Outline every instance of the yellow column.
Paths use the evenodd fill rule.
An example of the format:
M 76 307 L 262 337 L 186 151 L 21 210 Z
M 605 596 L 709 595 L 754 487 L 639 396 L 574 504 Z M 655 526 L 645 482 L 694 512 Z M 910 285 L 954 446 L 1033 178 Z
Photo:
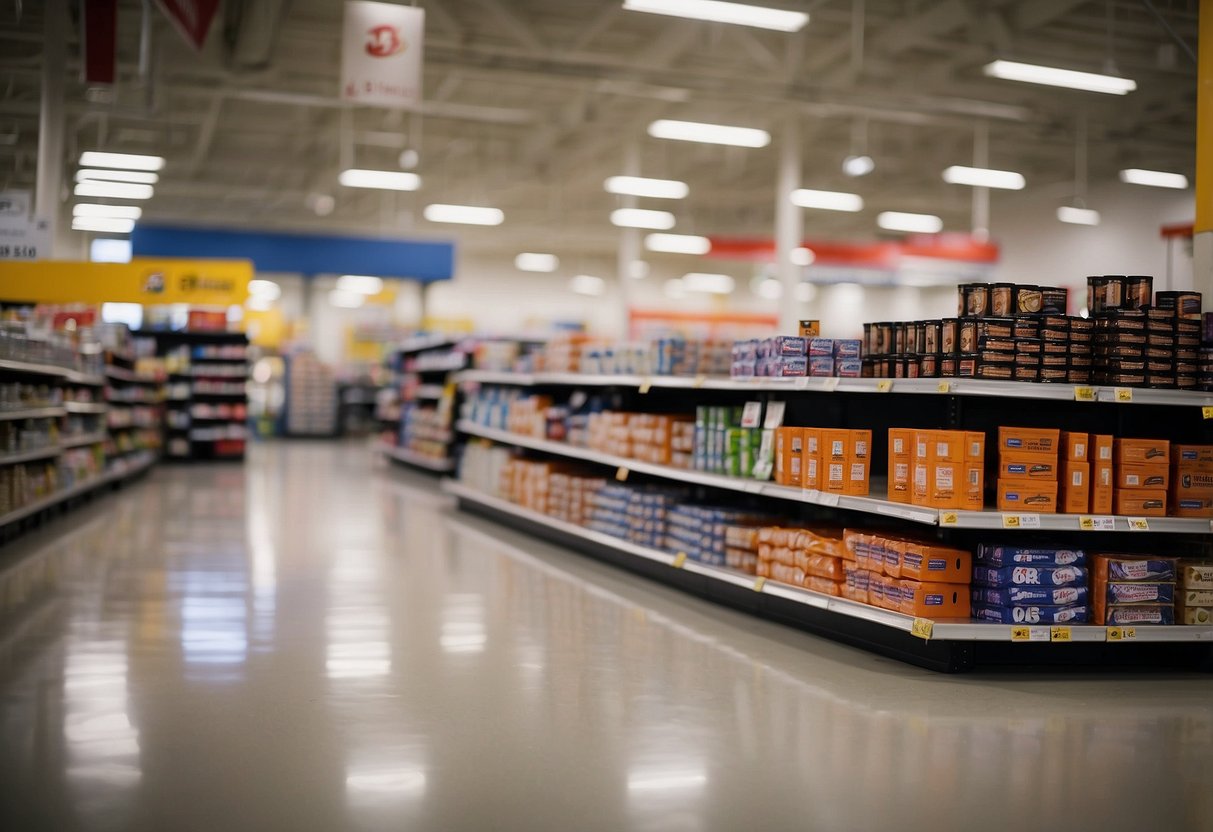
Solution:
M 1213 310 L 1213 0 L 1201 0 L 1199 17 L 1196 168 L 1195 185 L 1195 216 L 1193 249 L 1194 289 L 1202 293 L 1205 310 Z

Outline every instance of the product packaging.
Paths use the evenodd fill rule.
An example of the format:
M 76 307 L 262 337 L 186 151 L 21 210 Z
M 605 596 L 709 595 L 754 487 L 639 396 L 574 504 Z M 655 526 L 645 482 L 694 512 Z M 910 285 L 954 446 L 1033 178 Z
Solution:
M 1088 572 L 1084 567 L 1072 566 L 1047 567 L 1023 566 L 989 567 L 979 565 L 974 567 L 973 579 L 975 584 L 984 586 L 997 587 L 1023 586 L 1032 587 L 1054 587 L 1080 585 L 1085 584 Z
M 975 560 L 981 565 L 998 567 L 1016 565 L 1045 566 L 1083 566 L 1087 563 L 1084 551 L 1076 549 L 1009 546 L 990 544 L 980 544 Z
M 987 621 L 1006 624 L 1040 624 L 1083 623 L 1087 621 L 1089 613 L 1088 608 L 1083 605 L 1057 606 L 1019 605 L 1009 606 L 996 606 L 985 604 L 973 604 L 973 617 Z
M 1005 587 L 999 588 L 979 587 L 973 589 L 973 603 L 978 603 L 999 606 L 1025 605 L 1052 606 L 1085 605 L 1088 597 L 1088 588 L 1082 585 L 1063 587 Z

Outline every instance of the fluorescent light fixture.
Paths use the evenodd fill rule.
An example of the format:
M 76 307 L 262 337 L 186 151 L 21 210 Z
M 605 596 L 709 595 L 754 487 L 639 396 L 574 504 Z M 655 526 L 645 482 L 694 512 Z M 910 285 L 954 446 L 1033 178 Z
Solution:
M 1057 209 L 1057 217 L 1059 221 L 1067 223 L 1091 226 L 1097 226 L 1100 222 L 1100 216 L 1098 211 L 1068 206 L 1062 206 Z
M 688 292 L 715 294 L 730 294 L 735 289 L 735 281 L 731 276 L 723 274 L 707 273 L 688 273 L 681 279 L 684 290 Z
M 559 260 L 556 254 L 525 252 L 517 255 L 514 262 L 517 269 L 521 271 L 548 273 L 556 271 L 559 266 Z
M 1023 189 L 1026 183 L 1024 177 L 1016 172 L 964 166 L 951 166 L 944 170 L 942 176 L 946 183 L 1000 189 L 1017 190 Z
M 417 174 L 409 172 L 359 169 L 347 169 L 339 174 L 339 184 L 348 187 L 404 191 L 416 191 L 421 185 L 421 179 Z
M 329 301 L 334 307 L 351 309 L 361 307 L 365 301 L 366 296 L 360 293 L 335 289 L 329 292 Z
M 87 181 L 76 184 L 73 192 L 75 196 L 98 198 L 129 199 L 150 199 L 154 191 L 153 187 L 149 185 L 139 184 Z
M 935 215 L 901 212 L 881 212 L 876 219 L 879 227 L 887 230 L 922 233 L 937 233 L 944 227 L 941 218 Z
M 74 205 L 72 211 L 73 217 L 98 217 L 137 220 L 141 217 L 142 210 L 139 206 L 117 205 L 109 205 L 90 203 L 79 203 Z
M 655 138 L 755 148 L 766 147 L 770 142 L 770 134 L 762 129 L 683 121 L 663 119 L 652 122 L 648 128 L 648 134 Z
M 1182 174 L 1141 169 L 1127 169 L 1120 171 L 1119 175 L 1122 182 L 1132 184 L 1163 188 L 1184 189 L 1188 188 L 1188 179 Z
M 504 214 L 500 209 L 488 207 L 442 204 L 436 204 L 427 205 L 423 212 L 425 219 L 431 222 L 490 226 L 500 225 L 504 219 Z
M 664 230 L 674 227 L 676 221 L 673 214 L 665 211 L 630 208 L 623 208 L 612 211 L 610 218 L 612 224 L 621 227 L 645 229 Z
M 655 252 L 700 255 L 707 254 L 712 247 L 709 238 L 701 236 L 663 233 L 654 233 L 646 236 L 644 245 L 647 250 Z
M 356 293 L 369 296 L 379 294 L 383 289 L 384 282 L 380 277 L 365 275 L 351 275 L 340 276 L 337 281 L 336 286 L 337 291 Z
M 249 293 L 252 297 L 261 298 L 272 301 L 278 299 L 281 295 L 281 290 L 280 285 L 270 280 L 260 279 L 251 279 L 248 284 L 248 289 Z
M 797 32 L 809 23 L 809 14 L 802 12 L 784 10 L 716 0 L 624 0 L 623 8 L 627 10 L 665 15 L 698 20 L 732 24 L 788 32 Z
M 163 157 L 155 156 L 89 151 L 81 153 L 79 161 L 80 167 L 90 167 L 113 168 L 132 170 L 159 171 L 164 167 L 165 161 Z
M 604 187 L 607 192 L 615 194 L 654 198 L 673 199 L 682 199 L 688 195 L 689 189 L 686 183 L 682 181 L 628 176 L 612 176 L 605 180 Z
M 569 281 L 569 287 L 571 291 L 578 294 L 590 296 L 601 296 L 605 291 L 606 286 L 605 282 L 602 278 L 595 276 L 582 274 L 572 277 Z
M 857 212 L 862 210 L 864 205 L 863 199 L 858 195 L 849 193 L 807 189 L 795 189 L 790 196 L 792 203 L 800 207 L 805 208 L 851 212 Z
M 799 247 L 792 250 L 790 260 L 793 265 L 804 267 L 811 265 L 815 260 L 815 252 L 806 247 Z
M 650 266 L 646 261 L 640 260 L 634 260 L 629 264 L 628 273 L 630 278 L 635 279 L 644 279 L 648 277 L 650 273 Z
M 875 165 L 873 160 L 870 156 L 864 155 L 849 155 L 844 160 L 842 164 L 842 169 L 845 175 L 852 177 L 861 177 L 873 172 Z
M 72 224 L 72 230 L 108 233 L 129 233 L 134 229 L 135 221 L 130 219 L 99 217 L 73 217 Z
M 77 171 L 75 178 L 77 182 L 92 181 L 103 181 L 124 182 L 153 185 L 158 182 L 159 177 L 157 173 L 142 171 L 107 170 L 95 169 L 82 169 Z
M 984 66 L 984 73 L 988 76 L 1002 79 L 1109 94 L 1123 95 L 1136 89 L 1136 82 L 1127 78 L 1003 60 L 996 60 Z
M 90 246 L 90 258 L 91 262 L 128 263 L 131 259 L 131 244 L 129 239 L 123 238 L 108 238 L 102 237 L 92 239 Z

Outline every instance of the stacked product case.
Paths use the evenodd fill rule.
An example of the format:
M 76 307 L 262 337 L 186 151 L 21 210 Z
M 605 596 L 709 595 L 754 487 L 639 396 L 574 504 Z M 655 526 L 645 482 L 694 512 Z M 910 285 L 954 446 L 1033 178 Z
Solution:
M 286 389 L 283 434 L 292 437 L 332 437 L 338 434 L 338 411 L 337 386 L 331 369 L 310 352 L 299 352 L 285 357 L 287 362 L 285 380 Z

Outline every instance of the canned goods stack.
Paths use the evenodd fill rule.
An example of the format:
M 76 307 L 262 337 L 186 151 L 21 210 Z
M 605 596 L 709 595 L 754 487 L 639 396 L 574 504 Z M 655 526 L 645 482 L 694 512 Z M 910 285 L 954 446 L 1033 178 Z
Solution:
M 1163 388 L 1195 389 L 1201 385 L 1201 294 L 1184 290 L 1152 293 L 1152 278 L 1145 276 L 1088 276 L 1088 309 L 1095 323 L 1094 356 L 1094 381 L 1101 384 Z M 1213 371 L 1208 374 L 1209 389 L 1213 389 Z

